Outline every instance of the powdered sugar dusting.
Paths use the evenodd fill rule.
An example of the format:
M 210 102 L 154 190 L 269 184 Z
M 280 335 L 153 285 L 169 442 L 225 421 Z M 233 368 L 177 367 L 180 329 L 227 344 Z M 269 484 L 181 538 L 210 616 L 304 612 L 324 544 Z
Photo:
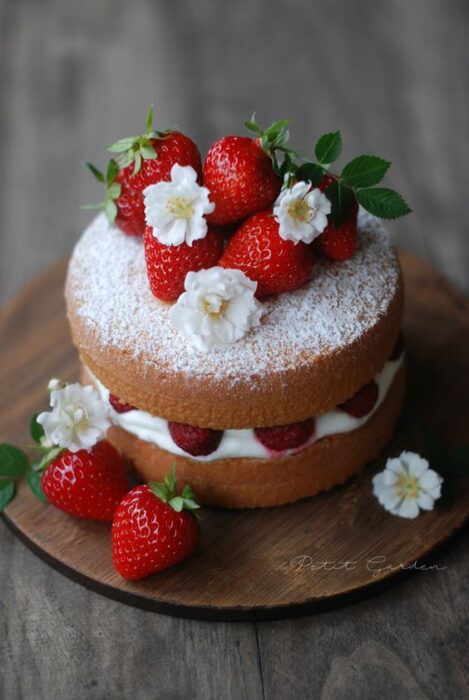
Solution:
M 379 221 L 362 210 L 359 215 L 359 243 L 354 257 L 344 263 L 318 261 L 311 281 L 302 288 L 265 301 L 266 313 L 260 325 L 227 349 L 215 349 L 208 353 L 200 353 L 169 322 L 169 307 L 152 296 L 147 279 L 143 245 L 140 238 L 127 236 L 108 224 L 104 215 L 99 215 L 84 232 L 72 255 L 69 271 L 69 289 L 73 291 L 74 309 L 97 342 L 120 352 L 136 357 L 144 363 L 180 373 L 217 378 L 231 382 L 269 372 L 279 372 L 311 362 L 312 358 L 350 343 L 374 325 L 387 311 L 398 285 L 399 269 L 395 254 Z

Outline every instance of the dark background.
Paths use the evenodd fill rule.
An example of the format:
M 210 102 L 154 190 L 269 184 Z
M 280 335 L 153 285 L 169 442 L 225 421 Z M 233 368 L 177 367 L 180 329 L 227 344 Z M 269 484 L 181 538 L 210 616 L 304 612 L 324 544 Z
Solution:
M 128 0 L 0 0 L 0 302 L 5 302 L 40 269 L 69 251 L 89 217 L 78 205 L 98 201 L 102 193 L 80 161 L 105 165 L 104 146 L 119 137 L 142 131 L 147 105 L 154 102 L 158 128 L 176 124 L 196 140 L 203 151 L 223 133 L 242 133 L 242 122 L 255 108 L 263 125 L 282 116 L 293 119 L 293 144 L 308 155 L 321 132 L 342 128 L 346 157 L 369 151 L 394 161 L 387 183 L 404 194 L 416 213 L 389 226 L 396 241 L 432 263 L 469 292 L 468 135 L 469 3 L 464 0 L 368 0 L 290 1 Z M 249 698 L 458 698 L 469 697 L 469 684 L 464 662 L 467 636 L 467 549 L 461 540 L 437 561 L 448 568 L 444 572 L 422 573 L 381 597 L 343 610 L 303 620 L 258 624 L 213 624 L 171 619 L 135 610 L 99 597 L 61 577 L 29 553 L 2 525 L 0 529 L 0 698 L 15 698 Z

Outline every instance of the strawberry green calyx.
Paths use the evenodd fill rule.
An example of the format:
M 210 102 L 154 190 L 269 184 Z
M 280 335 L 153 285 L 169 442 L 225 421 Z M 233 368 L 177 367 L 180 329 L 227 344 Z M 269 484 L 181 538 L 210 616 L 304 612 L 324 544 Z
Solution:
M 144 134 L 137 136 L 124 137 L 109 146 L 107 150 L 111 153 L 118 154 L 117 157 L 119 167 L 124 168 L 134 163 L 133 175 L 137 174 L 141 170 L 142 160 L 149 160 L 159 157 L 152 143 L 152 139 L 163 138 L 171 132 L 171 128 L 162 132 L 153 130 L 153 104 L 148 110 L 146 122 L 146 130 Z
M 4 443 L 0 445 L 0 513 L 4 509 L 13 498 L 15 494 L 16 481 L 27 473 L 29 466 L 29 460 L 26 454 L 14 445 Z
M 176 512 L 180 512 L 184 510 L 195 511 L 201 507 L 196 502 L 193 493 L 189 485 L 185 485 L 181 493 L 177 496 L 177 485 L 175 475 L 175 469 L 173 465 L 168 475 L 164 475 L 164 479 L 162 483 L 154 482 L 149 482 L 149 487 L 155 496 L 172 507 Z M 193 514 L 197 517 L 196 513 Z
M 25 478 L 31 490 L 38 499 L 44 502 L 48 502 L 42 490 L 41 479 L 43 467 L 41 466 L 44 458 L 38 463 L 32 464 L 27 454 L 19 448 L 10 444 L 4 443 L 0 445 L 0 512 L 4 509 L 13 498 L 16 490 L 16 484 L 20 479 Z M 41 446 L 42 437 L 40 432 L 41 426 L 36 422 L 36 418 L 34 415 L 31 421 L 31 433 L 39 449 L 44 453 L 52 454 L 50 448 L 46 448 Z M 51 462 L 55 457 L 51 455 Z
M 379 157 L 371 155 L 362 155 L 355 158 L 344 166 L 340 175 L 330 175 L 331 181 L 323 192 L 332 203 L 331 218 L 336 226 L 340 226 L 350 215 L 355 201 L 372 214 L 383 219 L 394 219 L 408 214 L 412 211 L 400 194 L 388 188 L 377 187 L 390 167 L 391 163 Z M 340 131 L 325 133 L 317 142 L 314 149 L 316 161 L 306 161 L 297 167 L 293 166 L 291 171 L 295 179 L 310 182 L 312 186 L 317 186 L 328 173 L 330 167 L 340 156 L 342 149 L 342 140 Z
M 108 164 L 106 175 L 100 171 L 92 164 L 87 161 L 86 165 L 98 181 L 105 186 L 105 196 L 101 203 L 94 205 L 86 205 L 81 208 L 90 210 L 103 208 L 108 219 L 109 223 L 113 223 L 117 215 L 117 206 L 115 200 L 118 199 L 121 193 L 121 184 L 115 181 L 118 171 L 118 166 L 115 160 L 111 159 Z
M 41 456 L 39 460 L 35 462 L 31 465 L 31 469 L 37 473 L 43 472 L 64 450 L 64 448 L 52 444 L 45 435 L 43 426 L 37 421 L 38 414 L 34 414 L 31 419 L 30 424 L 30 433 L 35 443 L 34 448 L 38 450 Z
M 264 151 L 272 160 L 275 172 L 281 176 L 290 168 L 287 168 L 298 154 L 287 146 L 290 134 L 289 130 L 290 120 L 281 120 L 274 123 L 264 130 L 258 124 L 256 120 L 256 115 L 254 112 L 252 117 L 244 123 L 245 127 L 254 134 L 258 139 L 261 147 Z M 283 156 L 283 162 L 279 163 L 277 155 L 279 151 Z

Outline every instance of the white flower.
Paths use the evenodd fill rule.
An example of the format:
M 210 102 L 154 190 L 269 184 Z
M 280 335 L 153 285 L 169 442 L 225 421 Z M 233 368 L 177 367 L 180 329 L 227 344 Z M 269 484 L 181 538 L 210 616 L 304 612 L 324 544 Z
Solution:
M 187 273 L 185 280 L 185 291 L 170 310 L 170 318 L 173 324 L 200 350 L 205 352 L 218 347 L 226 347 L 243 337 L 252 327 L 258 325 L 263 314 L 263 305 L 253 296 L 258 284 L 248 278 L 241 270 L 212 267 L 213 268 Z
M 90 386 L 83 387 L 79 382 L 51 391 L 50 402 L 53 411 L 40 413 L 36 421 L 43 426 L 46 439 L 54 445 L 68 449 L 72 452 L 77 452 L 82 449 L 90 450 L 106 433 L 110 425 L 110 411 L 108 403 L 100 399 L 96 391 Z
M 432 510 L 435 502 L 441 495 L 441 486 L 443 479 L 439 474 L 430 468 L 427 460 L 414 452 L 403 451 L 398 458 L 388 458 L 384 471 L 376 474 L 373 480 L 373 492 L 382 506 L 391 513 L 406 518 L 414 518 L 418 516 L 420 509 L 427 510 Z
M 196 171 L 190 166 L 181 166 L 175 163 L 171 170 L 171 182 L 161 182 L 147 187 L 144 191 L 144 196 L 146 223 L 153 228 L 153 234 L 162 244 L 176 246 L 184 242 L 191 246 L 194 241 L 205 237 L 207 230 L 207 223 L 204 215 L 213 212 L 215 204 L 209 201 L 209 190 L 198 185 Z
M 315 238 L 323 232 L 327 225 L 327 216 L 331 210 L 331 204 L 327 197 L 317 188 L 311 189 L 311 184 L 299 181 L 291 188 L 286 187 L 282 189 L 274 205 L 273 212 L 276 220 L 279 224 L 279 236 L 285 240 L 292 240 L 295 244 L 301 241 L 307 244 L 311 243 Z
M 59 379 L 54 377 L 49 380 L 47 387 L 48 391 L 51 392 L 58 389 L 62 388 L 65 386 L 63 382 Z

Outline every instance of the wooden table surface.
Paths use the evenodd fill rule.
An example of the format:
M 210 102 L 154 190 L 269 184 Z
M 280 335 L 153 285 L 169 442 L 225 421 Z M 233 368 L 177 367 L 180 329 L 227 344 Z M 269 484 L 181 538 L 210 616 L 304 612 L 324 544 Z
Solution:
M 23 0 L 0 0 L 0 303 L 4 303 L 39 270 L 69 251 L 89 216 L 77 207 L 98 200 L 100 193 L 81 163 L 85 159 L 104 165 L 103 146 L 117 137 L 140 131 L 148 103 L 154 102 L 159 128 L 175 124 L 195 138 L 202 150 L 223 133 L 238 132 L 243 119 L 256 109 L 262 123 L 285 116 L 294 119 L 294 145 L 311 153 L 314 138 L 325 130 L 342 128 L 347 156 L 371 151 L 394 161 L 388 182 L 406 196 L 416 213 L 390 227 L 397 243 L 416 252 L 469 292 L 468 138 L 469 4 L 463 0 L 274 1 L 254 0 L 224 3 L 206 0 L 169 2 L 109 0 L 74 2 Z M 107 600 L 67 580 L 36 558 L 0 523 L 0 698 L 62 699 L 155 698 L 400 698 L 469 698 L 467 667 L 468 548 L 461 537 L 436 559 L 445 570 L 417 574 L 393 590 L 355 606 L 304 619 L 258 624 L 203 623 L 159 616 Z

